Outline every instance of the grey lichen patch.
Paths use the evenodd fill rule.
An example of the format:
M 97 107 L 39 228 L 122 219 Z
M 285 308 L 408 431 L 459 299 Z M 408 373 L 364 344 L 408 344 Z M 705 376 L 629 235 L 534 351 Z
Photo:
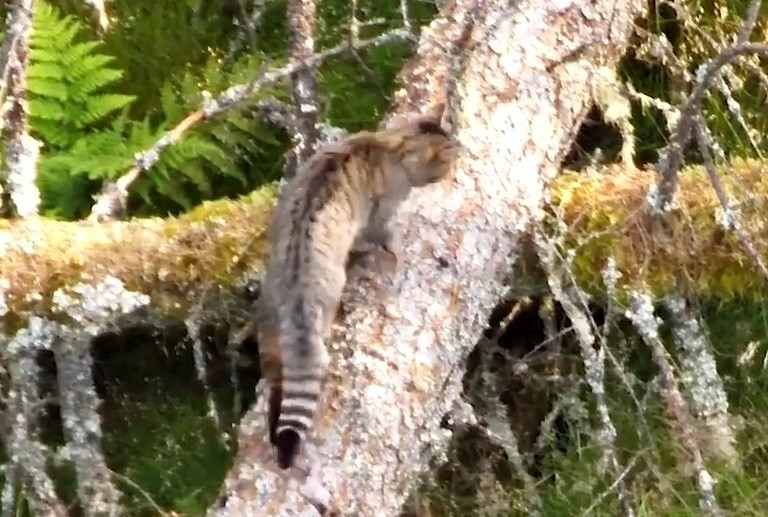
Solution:
M 701 323 L 694 315 L 681 296 L 677 295 L 665 300 L 665 304 L 671 315 L 674 342 L 679 354 L 681 378 L 689 394 L 694 414 L 702 425 L 701 442 L 707 453 L 731 465 L 736 465 L 738 461 L 738 454 L 735 448 L 736 441 L 728 407 L 728 401 L 723 381 L 718 371 L 711 343 Z
M 102 428 L 99 408 L 101 401 L 97 395 L 92 375 L 93 359 L 90 349 L 90 329 L 79 332 L 62 327 L 59 346 L 54 347 L 59 394 L 59 404 L 64 433 L 67 443 L 58 451 L 57 459 L 70 461 L 74 465 L 77 478 L 77 493 L 87 516 L 115 516 L 125 514 L 120 504 L 121 493 L 113 483 L 111 471 L 107 465 L 101 445 Z
M 19 331 L 0 351 L 7 374 L 9 382 L 5 411 L 8 416 L 7 421 L 10 427 L 5 445 L 9 458 L 9 467 L 22 482 L 28 502 L 33 513 L 41 515 L 63 516 L 67 514 L 64 506 L 57 496 L 54 484 L 47 471 L 48 450 L 39 438 L 39 427 L 37 423 L 38 411 L 42 404 L 39 392 L 38 381 L 40 368 L 36 360 L 38 351 L 51 348 L 56 336 L 56 324 L 41 317 L 30 317 L 26 328 Z M 7 507 L 8 501 L 4 495 L 3 505 Z
M 38 396 L 39 367 L 36 362 L 37 352 L 43 349 L 52 349 L 56 360 L 60 410 L 66 444 L 57 454 L 57 459 L 69 461 L 75 466 L 78 494 L 86 515 L 119 515 L 123 512 L 119 502 L 121 494 L 114 485 L 101 448 L 101 422 L 98 410 L 100 403 L 92 377 L 93 359 L 90 352 L 90 339 L 106 330 L 117 317 L 134 312 L 150 303 L 147 295 L 129 291 L 118 278 L 107 276 L 96 284 L 82 283 L 58 289 L 52 294 L 51 311 L 57 316 L 56 321 L 38 316 L 30 316 L 2 351 L 10 376 L 11 411 L 16 412 L 9 449 L 13 466 L 25 473 L 24 477 L 29 484 L 27 495 L 32 491 L 43 514 L 58 514 L 59 503 L 50 480 L 45 473 L 45 448 L 37 439 L 36 409 Z
M 127 314 L 147 305 L 150 300 L 147 295 L 126 290 L 123 282 L 112 276 L 107 276 L 102 282 L 95 285 L 80 283 L 70 287 L 58 289 L 53 293 L 52 302 L 53 311 L 66 315 L 77 323 L 77 330 L 88 336 L 94 336 L 104 328 L 104 323 L 111 320 L 115 317 Z

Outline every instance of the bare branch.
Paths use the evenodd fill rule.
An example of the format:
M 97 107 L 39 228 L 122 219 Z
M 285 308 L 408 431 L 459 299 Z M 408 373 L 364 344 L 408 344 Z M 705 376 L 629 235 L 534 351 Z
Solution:
M 738 212 L 730 204 L 725 189 L 718 176 L 710 150 L 710 144 L 705 135 L 705 128 L 704 123 L 699 116 L 695 116 L 693 122 L 695 126 L 694 130 L 696 139 L 703 158 L 703 163 L 722 209 L 722 215 L 721 219 L 725 227 L 735 233 L 743 250 L 767 282 L 768 280 L 768 269 L 754 245 L 746 234 L 741 223 Z
M 687 402 L 680 392 L 669 355 L 659 335 L 659 321 L 654 315 L 654 310 L 649 295 L 632 291 L 630 305 L 627 315 L 634 325 L 642 339 L 651 350 L 653 361 L 657 368 L 660 394 L 668 421 L 675 437 L 679 439 L 689 456 L 688 461 L 695 473 L 700 494 L 700 508 L 706 515 L 713 516 L 722 515 L 714 493 L 714 480 L 707 470 L 696 437 L 695 424 Z
M 409 9 L 408 0 L 400 0 L 400 10 L 403 23 L 403 26 L 407 31 L 412 32 L 412 26 L 409 14 Z
M 608 407 L 605 388 L 605 356 L 608 345 L 604 336 L 595 332 L 594 321 L 589 318 L 587 305 L 581 292 L 576 289 L 567 267 L 567 262 L 560 257 L 557 248 L 557 242 L 546 241 L 538 230 L 534 237 L 539 259 L 547 274 L 547 281 L 554 298 L 559 302 L 572 322 L 584 365 L 586 381 L 594 397 L 599 421 L 599 432 L 596 440 L 602 451 L 602 460 L 610 467 L 618 487 L 618 493 L 623 516 L 632 517 L 634 513 L 629 495 L 622 481 L 624 468 L 619 461 L 616 449 L 616 440 L 617 432 Z
M 701 66 L 697 72 L 697 81 L 691 93 L 680 110 L 680 116 L 671 142 L 661 154 L 655 168 L 660 176 L 651 204 L 654 211 L 662 214 L 671 208 L 678 181 L 678 174 L 683 162 L 683 153 L 686 146 L 692 137 L 696 118 L 700 114 L 701 106 L 704 96 L 723 67 L 742 56 L 753 54 L 768 56 L 768 44 L 760 43 L 738 43 L 722 51 L 713 61 Z
M 359 42 L 353 47 L 345 43 L 315 54 L 300 62 L 292 62 L 281 68 L 264 73 L 260 72 L 249 83 L 232 86 L 219 95 L 217 99 L 206 102 L 196 111 L 190 114 L 176 126 L 167 133 L 150 149 L 138 155 L 133 166 L 115 182 L 116 188 L 107 187 L 97 199 L 88 218 L 91 221 L 105 221 L 115 218 L 110 208 L 124 206 L 128 188 L 140 177 L 141 173 L 149 169 L 157 163 L 162 153 L 169 147 L 179 141 L 188 130 L 200 123 L 218 116 L 238 106 L 253 94 L 286 78 L 296 71 L 317 65 L 330 58 L 341 55 L 351 50 L 359 50 L 387 44 L 397 41 L 411 41 L 412 35 L 403 29 L 397 29 L 373 38 Z
M 16 0 L 9 20 L 9 24 L 3 49 L 5 62 L 2 78 L 7 78 L 8 102 L 3 107 L 5 122 L 9 135 L 5 148 L 5 180 L 12 205 L 12 210 L 21 218 L 37 217 L 39 208 L 40 196 L 36 183 L 37 165 L 40 143 L 29 135 L 28 109 L 26 96 L 27 72 L 29 61 L 29 44 L 32 28 L 32 0 Z M 2 199 L 0 199 L 0 208 L 2 208 Z
M 273 0 L 254 0 L 252 8 L 250 13 L 248 13 L 244 0 L 237 0 L 240 8 L 241 16 L 241 20 L 235 20 L 235 24 L 238 28 L 241 24 L 245 25 L 238 30 L 237 38 L 231 42 L 227 58 L 229 61 L 233 60 L 246 45 L 246 38 L 250 38 L 250 44 L 254 50 L 256 47 L 256 40 L 257 30 L 267 6 Z
M 60 455 L 68 458 L 74 467 L 77 478 L 77 493 L 85 515 L 89 517 L 100 516 L 114 516 L 124 514 L 124 510 L 120 504 L 120 492 L 113 483 L 111 470 L 107 466 L 106 460 L 101 446 L 101 417 L 98 410 L 101 401 L 97 395 L 92 374 L 93 359 L 90 349 L 91 342 L 90 337 L 67 332 L 63 326 L 59 330 L 59 342 L 53 347 L 56 363 L 60 409 L 63 430 L 67 443 Z
M 730 466 L 737 465 L 739 455 L 734 446 L 736 442 L 733 427 L 730 422 L 727 397 L 722 379 L 718 372 L 713 349 L 698 319 L 689 308 L 685 299 L 678 295 L 673 295 L 663 301 L 670 314 L 674 341 L 678 354 L 682 380 L 689 393 L 694 414 L 701 423 L 703 432 L 699 433 L 704 450 L 711 456 L 723 461 Z
M 288 180 L 295 175 L 297 168 L 313 154 L 318 140 L 318 97 L 316 85 L 316 66 L 308 66 L 290 73 L 291 87 L 291 94 L 295 110 L 293 134 L 293 147 L 286 161 L 284 177 Z M 292 63 L 301 63 L 314 55 L 314 35 L 317 16 L 316 0 L 289 0 L 287 15 L 289 50 Z
M 104 0 L 84 0 L 85 3 L 91 5 L 93 9 L 93 15 L 97 22 L 97 26 L 100 33 L 103 34 L 109 29 L 110 21 L 107 14 Z
M 48 450 L 39 437 L 39 427 L 38 423 L 40 394 L 38 384 L 40 368 L 37 362 L 37 353 L 41 350 L 50 348 L 54 335 L 40 318 L 34 317 L 29 320 L 29 327 L 19 332 L 9 341 L 0 334 L 0 353 L 8 370 L 10 387 L 4 412 L 4 423 L 9 429 L 6 447 L 15 474 L 20 482 L 33 513 L 37 515 L 50 515 L 54 517 L 64 517 L 68 514 L 64 505 L 57 495 L 53 481 L 47 472 Z
M 736 43 L 746 43 L 754 30 L 762 1 L 760 0 L 751 0 L 750 4 L 741 29 L 736 39 Z

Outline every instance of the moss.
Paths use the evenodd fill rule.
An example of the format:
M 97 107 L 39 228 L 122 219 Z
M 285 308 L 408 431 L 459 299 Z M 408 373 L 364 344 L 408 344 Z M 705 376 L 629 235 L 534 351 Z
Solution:
M 719 205 L 705 171 L 699 167 L 691 167 L 681 171 L 677 199 L 681 208 L 667 218 L 668 230 L 663 232 L 648 214 L 645 199 L 650 188 L 657 180 L 654 171 L 611 166 L 600 172 L 566 172 L 552 183 L 552 207 L 564 220 L 569 230 L 565 246 L 575 250 L 574 271 L 578 283 L 594 294 L 603 291 L 601 271 L 609 257 L 614 257 L 623 276 L 619 283 L 622 290 L 633 288 L 648 289 L 653 295 L 660 296 L 676 288 L 675 281 L 682 280 L 693 290 L 706 297 L 725 300 L 740 297 L 758 300 L 765 295 L 765 281 L 743 252 L 735 235 L 721 228 L 715 219 Z M 737 160 L 721 173 L 721 179 L 733 199 L 751 198 L 740 206 L 743 225 L 763 259 L 768 261 L 768 229 L 764 217 L 768 194 L 768 167 L 761 162 Z
M 45 312 L 51 296 L 56 289 L 83 281 L 97 281 L 109 274 L 122 280 L 128 288 L 149 294 L 155 299 L 186 305 L 190 292 L 213 283 L 230 286 L 236 277 L 235 264 L 250 268 L 259 268 L 267 248 L 265 229 L 268 225 L 276 190 L 274 185 L 268 185 L 237 200 L 220 200 L 203 204 L 188 214 L 168 219 L 152 218 L 102 224 L 63 222 L 44 219 L 29 223 L 17 221 L 0 230 L 0 239 L 14 244 L 0 258 L 0 272 L 9 285 L 5 298 L 12 311 L 19 312 L 33 308 L 37 314 Z

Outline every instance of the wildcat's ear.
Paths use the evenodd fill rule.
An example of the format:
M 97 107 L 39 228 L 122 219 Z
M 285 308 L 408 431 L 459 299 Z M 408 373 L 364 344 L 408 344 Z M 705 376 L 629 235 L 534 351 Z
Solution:
M 422 114 L 396 115 L 389 120 L 383 128 L 389 130 L 411 130 L 415 127 L 424 122 L 429 122 L 441 127 L 443 127 L 443 119 L 445 115 L 445 103 L 441 102 L 431 106 Z
M 430 108 L 426 110 L 424 114 L 424 118 L 433 119 L 439 126 L 442 121 L 445 110 L 445 102 L 441 102 L 431 106 Z
M 445 102 L 440 102 L 435 104 L 434 104 L 422 115 L 418 119 L 419 121 L 433 124 L 440 128 L 445 132 L 451 134 L 450 113 Z
M 401 115 L 396 115 L 391 118 L 386 124 L 381 124 L 380 127 L 386 130 L 400 130 L 407 129 L 411 124 L 409 117 Z

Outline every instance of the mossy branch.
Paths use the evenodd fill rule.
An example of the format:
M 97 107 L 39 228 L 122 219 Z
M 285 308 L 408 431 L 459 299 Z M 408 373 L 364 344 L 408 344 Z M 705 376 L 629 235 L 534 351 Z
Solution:
M 261 230 L 268 224 L 276 190 L 276 186 L 268 185 L 236 201 L 226 200 L 205 203 L 187 214 L 176 218 L 137 219 L 130 222 L 114 222 L 96 225 L 86 222 L 65 222 L 42 219 L 34 222 L 0 221 L 0 290 L 5 281 L 6 287 L 0 291 L 12 313 L 22 314 L 28 311 L 38 314 L 47 314 L 52 295 L 58 288 L 82 282 L 99 281 L 107 275 L 117 277 L 130 289 L 152 294 L 153 303 L 171 313 L 186 313 L 199 294 L 210 285 L 234 286 L 243 270 L 259 270 L 266 243 Z M 242 270 L 233 272 L 236 261 Z
M 565 172 L 552 183 L 552 217 L 546 226 L 555 227 L 560 219 L 567 234 L 565 247 L 573 251 L 573 272 L 580 286 L 596 296 L 604 292 L 600 271 L 612 256 L 622 276 L 617 295 L 626 297 L 627 289 L 648 290 L 655 300 L 677 291 L 683 278 L 687 290 L 704 298 L 725 300 L 735 298 L 760 299 L 765 296 L 765 284 L 761 272 L 744 252 L 741 237 L 729 230 L 727 214 L 722 212 L 718 195 L 711 187 L 707 170 L 699 166 L 686 168 L 678 173 L 679 188 L 676 201 L 677 211 L 666 214 L 663 228 L 648 210 L 646 192 L 656 179 L 656 171 L 610 166 L 598 172 Z M 764 216 L 768 195 L 768 163 L 738 160 L 730 164 L 721 186 L 742 189 L 751 196 L 740 205 L 741 229 L 751 236 L 754 256 L 762 261 L 768 260 L 768 228 Z

